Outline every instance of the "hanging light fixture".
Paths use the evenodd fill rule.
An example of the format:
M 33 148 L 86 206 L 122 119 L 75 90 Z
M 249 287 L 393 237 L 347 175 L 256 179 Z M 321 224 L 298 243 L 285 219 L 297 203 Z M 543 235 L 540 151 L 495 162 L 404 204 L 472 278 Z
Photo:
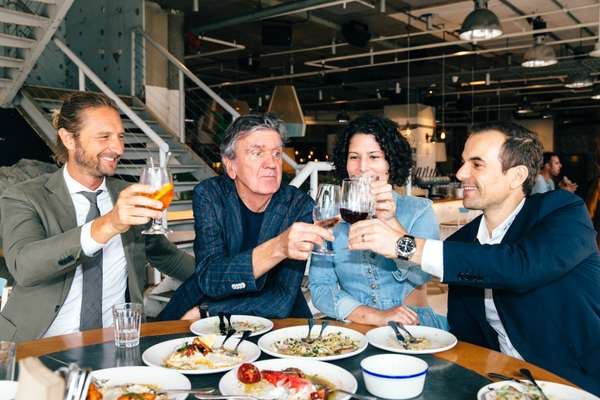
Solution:
M 591 98 L 591 99 L 596 100 L 600 100 L 600 86 L 596 86 L 593 88 L 593 92 Z
M 441 111 L 442 113 L 441 128 L 438 133 L 439 141 L 444 141 L 446 137 L 445 122 L 445 52 L 442 57 L 442 98 Z
M 401 128 L 401 133 L 406 137 L 412 136 L 412 131 L 410 127 L 410 51 L 407 51 L 407 111 L 406 122 L 405 126 Z M 407 31 L 408 35 L 407 36 L 407 49 L 410 49 L 410 14 L 409 17 Z
M 501 36 L 503 32 L 498 18 L 495 13 L 494 13 L 487 8 L 487 0 L 474 0 L 475 5 L 474 9 L 465 19 L 460 30 L 460 38 L 463 40 L 476 42 L 482 40 L 486 40 L 495 38 Z
M 343 112 L 338 113 L 336 117 L 338 123 L 348 123 L 350 119 L 350 116 L 345 111 L 341 111 Z
M 550 66 L 556 64 L 558 61 L 553 48 L 545 44 L 544 41 L 545 34 L 535 33 L 535 30 L 546 29 L 547 24 L 541 17 L 537 16 L 532 23 L 534 32 L 534 45 L 525 52 L 522 64 L 523 67 L 533 68 Z
M 542 119 L 549 119 L 553 117 L 552 110 L 549 104 L 547 104 L 544 108 L 544 109 L 541 115 Z
M 587 71 L 582 71 L 578 70 L 568 75 L 567 81 L 564 86 L 571 89 L 577 89 L 589 87 L 594 84 L 593 80 L 590 75 Z

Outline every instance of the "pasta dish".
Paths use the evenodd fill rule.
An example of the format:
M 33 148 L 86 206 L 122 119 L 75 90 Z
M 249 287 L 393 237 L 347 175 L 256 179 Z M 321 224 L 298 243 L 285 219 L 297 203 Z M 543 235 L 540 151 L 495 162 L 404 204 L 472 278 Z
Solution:
M 359 341 L 352 338 L 339 332 L 327 334 L 320 339 L 313 339 L 309 342 L 299 338 L 289 338 L 282 340 L 276 341 L 273 345 L 276 351 L 282 354 L 287 355 L 307 357 L 321 357 L 337 355 L 354 351 L 358 349 L 359 345 Z

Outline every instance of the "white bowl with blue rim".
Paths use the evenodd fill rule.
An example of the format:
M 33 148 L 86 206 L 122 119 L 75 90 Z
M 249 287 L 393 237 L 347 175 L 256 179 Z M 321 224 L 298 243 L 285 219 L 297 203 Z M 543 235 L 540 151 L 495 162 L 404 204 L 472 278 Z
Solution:
M 360 364 L 365 385 L 368 391 L 375 396 L 387 399 L 408 399 L 419 396 L 422 393 L 428 368 L 428 364 L 420 358 L 399 354 L 379 354 L 364 358 Z

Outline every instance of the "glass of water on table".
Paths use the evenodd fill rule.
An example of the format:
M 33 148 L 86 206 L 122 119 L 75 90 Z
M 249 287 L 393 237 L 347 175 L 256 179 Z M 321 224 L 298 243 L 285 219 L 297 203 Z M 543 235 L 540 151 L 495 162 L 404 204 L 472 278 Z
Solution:
M 139 345 L 142 310 L 142 305 L 138 303 L 122 303 L 118 304 L 115 304 L 112 309 L 113 315 L 113 326 L 115 343 L 116 347 L 131 348 Z

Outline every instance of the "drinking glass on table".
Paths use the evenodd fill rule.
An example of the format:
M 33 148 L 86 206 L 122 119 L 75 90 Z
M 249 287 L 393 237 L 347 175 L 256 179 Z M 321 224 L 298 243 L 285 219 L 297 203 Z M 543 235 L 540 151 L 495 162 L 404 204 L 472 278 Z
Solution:
M 313 209 L 313 220 L 316 225 L 329 229 L 334 227 L 340 221 L 340 190 L 339 186 L 331 184 L 321 184 L 319 187 L 315 205 Z M 328 255 L 335 255 L 334 251 L 328 248 L 328 242 L 327 242 L 313 250 L 313 254 Z
M 151 186 L 155 191 L 152 193 L 143 195 L 162 202 L 162 210 L 166 210 L 169 206 L 174 194 L 174 187 L 171 175 L 166 167 L 160 167 L 151 165 L 144 168 L 140 178 L 140 183 Z M 163 219 L 153 219 L 152 226 L 143 231 L 142 234 L 154 235 L 158 234 L 165 235 L 172 232 L 163 223 Z
M 373 196 L 370 189 L 371 177 L 363 176 L 344 179 L 342 183 L 341 196 L 340 213 L 343 220 L 350 224 L 366 219 L 373 216 L 375 209 Z
M 128 348 L 137 346 L 139 345 L 142 310 L 142 305 L 138 303 L 119 303 L 121 304 L 116 304 L 112 307 L 113 319 L 113 326 L 115 343 L 116 347 L 124 347 Z

